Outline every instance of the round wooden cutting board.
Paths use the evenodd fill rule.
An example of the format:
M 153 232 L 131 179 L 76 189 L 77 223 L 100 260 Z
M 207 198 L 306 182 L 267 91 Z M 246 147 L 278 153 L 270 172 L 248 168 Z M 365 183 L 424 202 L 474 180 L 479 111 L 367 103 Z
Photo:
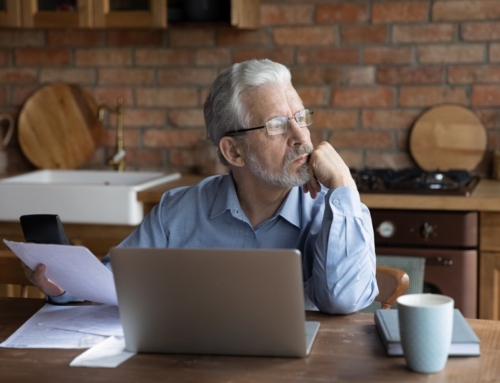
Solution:
M 90 93 L 73 84 L 58 83 L 44 86 L 35 92 L 25 103 L 20 114 L 18 124 L 18 138 L 23 153 L 34 166 L 44 169 L 72 169 L 80 167 L 94 152 L 100 137 L 102 125 L 98 118 L 98 106 Z
M 487 137 L 485 128 L 477 116 L 469 109 L 463 106 L 446 104 L 431 108 L 419 117 L 411 130 L 409 143 L 412 156 L 421 169 L 428 171 L 466 170 L 471 171 L 475 169 L 483 157 L 487 146 Z

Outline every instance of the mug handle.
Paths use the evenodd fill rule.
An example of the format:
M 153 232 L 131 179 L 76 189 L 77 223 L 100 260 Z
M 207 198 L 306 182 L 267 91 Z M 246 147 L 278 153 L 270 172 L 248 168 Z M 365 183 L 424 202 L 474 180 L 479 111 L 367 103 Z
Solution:
M 8 122 L 8 128 L 6 136 L 5 136 L 3 141 L 2 144 L 4 147 L 8 144 L 11 138 L 14 131 L 14 123 L 13 118 L 9 115 L 5 114 L 7 115 L 0 115 L 0 121 L 7 120 Z

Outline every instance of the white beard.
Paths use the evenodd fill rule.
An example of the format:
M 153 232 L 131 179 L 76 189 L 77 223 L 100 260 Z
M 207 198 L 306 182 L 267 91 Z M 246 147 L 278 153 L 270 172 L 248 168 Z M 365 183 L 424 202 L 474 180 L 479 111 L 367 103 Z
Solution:
M 249 167 L 250 171 L 262 179 L 275 186 L 285 188 L 300 186 L 308 182 L 311 176 L 308 170 L 308 164 L 307 162 L 302 165 L 294 173 L 290 168 L 290 164 L 300 156 L 306 154 L 310 154 L 314 148 L 308 145 L 303 145 L 300 147 L 289 151 L 286 155 L 283 161 L 283 165 L 280 172 L 272 172 L 268 169 L 264 169 L 259 162 L 254 152 L 247 151 L 245 160 Z

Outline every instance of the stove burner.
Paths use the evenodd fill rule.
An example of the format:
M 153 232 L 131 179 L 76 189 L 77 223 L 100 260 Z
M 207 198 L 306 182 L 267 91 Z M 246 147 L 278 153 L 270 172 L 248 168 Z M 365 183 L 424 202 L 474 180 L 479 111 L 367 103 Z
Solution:
M 415 168 L 398 170 L 388 169 L 378 169 L 352 170 L 351 172 L 359 190 L 362 194 L 367 192 L 376 193 L 392 193 L 433 194 L 462 195 L 468 196 L 479 181 L 479 177 L 474 177 L 464 170 L 454 170 L 442 172 L 436 171 L 430 172 Z

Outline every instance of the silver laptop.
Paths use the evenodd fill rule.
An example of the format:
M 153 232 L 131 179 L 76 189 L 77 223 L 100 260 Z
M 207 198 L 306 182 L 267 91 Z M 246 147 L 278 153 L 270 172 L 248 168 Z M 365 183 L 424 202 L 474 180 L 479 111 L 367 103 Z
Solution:
M 319 322 L 305 322 L 304 299 L 300 251 L 295 250 L 225 249 L 112 248 L 110 254 L 127 351 L 136 352 L 294 357 L 303 357 L 309 353 L 319 327 Z

